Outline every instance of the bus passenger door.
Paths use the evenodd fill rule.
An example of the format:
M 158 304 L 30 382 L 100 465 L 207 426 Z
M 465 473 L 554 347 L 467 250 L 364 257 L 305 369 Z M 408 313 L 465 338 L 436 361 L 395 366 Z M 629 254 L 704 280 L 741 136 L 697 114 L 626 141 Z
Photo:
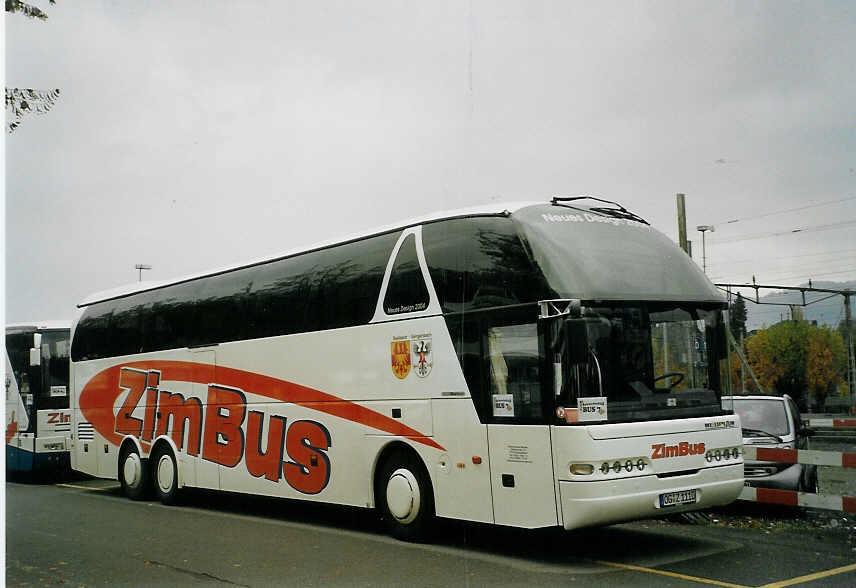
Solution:
M 538 329 L 535 323 L 488 326 L 483 332 L 482 348 L 486 356 L 488 437 L 494 516 L 496 523 L 531 528 L 558 525 L 550 427 L 545 421 L 538 336 Z
M 530 528 L 554 526 L 558 523 L 549 426 L 543 425 L 488 425 L 491 479 L 495 523 Z

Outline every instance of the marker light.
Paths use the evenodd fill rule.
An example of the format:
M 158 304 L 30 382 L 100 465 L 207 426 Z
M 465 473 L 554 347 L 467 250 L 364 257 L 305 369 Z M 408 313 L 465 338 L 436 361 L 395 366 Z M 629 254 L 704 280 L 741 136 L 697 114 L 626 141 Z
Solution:
M 733 459 L 739 459 L 741 455 L 741 448 L 737 447 L 719 449 L 707 451 L 705 455 L 707 462 L 709 462 Z
M 571 474 L 576 475 L 589 475 L 593 474 L 594 470 L 594 466 L 591 464 L 570 464 L 569 470 Z
M 618 474 L 623 470 L 629 473 L 636 469 L 639 471 L 644 471 L 647 465 L 643 458 L 638 458 L 635 462 L 631 459 L 626 459 L 623 464 L 619 460 L 612 463 L 608 462 L 603 462 L 598 470 L 605 476 L 611 472 Z

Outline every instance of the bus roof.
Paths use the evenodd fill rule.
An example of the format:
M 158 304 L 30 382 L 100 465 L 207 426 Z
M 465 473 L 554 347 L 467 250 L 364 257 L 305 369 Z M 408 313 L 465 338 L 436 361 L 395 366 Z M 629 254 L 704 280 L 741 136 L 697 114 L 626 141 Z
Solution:
M 17 332 L 52 330 L 68 330 L 71 326 L 71 320 L 51 320 L 49 321 L 35 321 L 7 324 L 6 329 L 7 334 Z
M 162 281 L 150 281 L 130 283 L 89 295 L 76 306 L 80 308 L 104 301 L 127 296 L 133 294 L 157 289 L 167 286 L 243 268 L 258 265 L 304 253 L 350 242 L 365 238 L 430 222 L 454 218 L 509 214 L 527 206 L 546 204 L 542 201 L 522 201 L 516 202 L 488 204 L 442 212 L 431 213 L 394 224 L 383 226 L 372 230 L 352 234 L 345 237 L 323 241 L 309 246 L 300 247 L 242 263 L 226 266 Z

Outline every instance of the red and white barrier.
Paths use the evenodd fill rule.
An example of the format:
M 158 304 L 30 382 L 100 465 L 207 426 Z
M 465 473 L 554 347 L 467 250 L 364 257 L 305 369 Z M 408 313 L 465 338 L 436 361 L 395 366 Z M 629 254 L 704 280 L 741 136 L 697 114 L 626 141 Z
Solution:
M 840 511 L 851 513 L 856 513 L 856 497 L 821 494 L 815 494 L 793 491 L 762 488 L 744 487 L 738 499 L 771 504 L 806 507 Z
M 809 427 L 836 428 L 849 428 L 856 427 L 856 418 L 824 418 L 820 419 L 810 419 L 806 421 Z
M 782 463 L 798 463 L 802 464 L 851 468 L 856 468 L 856 453 L 828 451 L 767 448 L 744 445 L 743 450 L 744 460 L 755 461 L 768 461 Z
M 745 486 L 737 499 L 779 505 L 807 507 L 856 513 L 856 497 L 809 493 L 786 490 L 750 487 Z M 783 463 L 797 463 L 811 465 L 856 468 L 856 453 L 827 451 L 768 448 L 743 445 L 743 460 L 754 461 L 765 461 Z

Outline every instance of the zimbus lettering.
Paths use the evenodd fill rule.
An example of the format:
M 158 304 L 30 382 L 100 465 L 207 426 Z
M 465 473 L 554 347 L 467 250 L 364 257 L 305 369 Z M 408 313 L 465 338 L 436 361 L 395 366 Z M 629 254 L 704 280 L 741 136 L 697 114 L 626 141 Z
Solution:
M 207 386 L 208 397 L 204 410 L 200 400 L 158 389 L 161 373 L 156 370 L 142 370 L 124 367 L 120 371 L 119 386 L 127 395 L 115 419 L 117 433 L 130 434 L 147 441 L 168 433 L 178 449 L 208 461 L 230 468 L 238 467 L 243 460 L 250 476 L 276 482 L 283 478 L 294 489 L 305 494 L 318 494 L 329 484 L 331 464 L 326 452 L 332 444 L 329 431 L 322 423 L 301 419 L 287 426 L 287 417 L 271 414 L 267 424 L 268 434 L 266 440 L 262 438 L 265 414 L 258 411 L 247 411 L 246 397 L 241 389 L 214 384 Z M 143 419 L 130 416 L 139 406 L 143 411 Z
M 683 456 L 692 455 L 703 455 L 705 452 L 705 443 L 700 443 L 681 442 L 675 445 L 657 444 L 652 444 L 652 450 L 651 459 L 658 459 Z

